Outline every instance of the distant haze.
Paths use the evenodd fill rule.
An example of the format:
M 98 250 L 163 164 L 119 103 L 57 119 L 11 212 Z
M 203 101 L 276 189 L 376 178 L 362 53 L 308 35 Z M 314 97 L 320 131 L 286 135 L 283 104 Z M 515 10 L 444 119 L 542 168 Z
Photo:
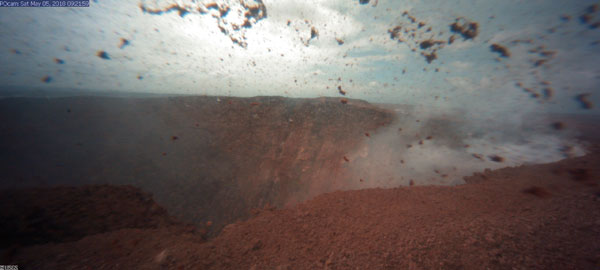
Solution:
M 109 90 L 174 94 L 238 96 L 278 95 L 292 97 L 340 96 L 339 86 L 351 98 L 378 102 L 460 108 L 497 113 L 549 110 L 556 111 L 587 112 L 576 99 L 577 95 L 590 93 L 586 98 L 593 104 L 598 104 L 600 32 L 597 27 L 600 17 L 593 5 L 597 1 L 473 1 L 368 1 L 336 0 L 293 1 L 289 0 L 268 1 L 207 0 L 201 1 L 113 1 L 92 1 L 89 8 L 0 8 L 0 60 L 0 85 L 88 90 Z M 473 22 L 478 27 L 471 33 L 465 34 L 452 27 L 453 22 L 467 28 Z M 507 49 L 509 58 L 490 48 L 493 43 Z

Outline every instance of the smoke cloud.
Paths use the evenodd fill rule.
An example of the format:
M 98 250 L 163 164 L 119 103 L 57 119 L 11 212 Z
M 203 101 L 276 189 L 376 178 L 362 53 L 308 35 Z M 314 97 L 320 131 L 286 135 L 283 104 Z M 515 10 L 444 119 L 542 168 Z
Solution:
M 396 106 L 397 118 L 393 125 L 385 128 L 376 134 L 371 134 L 364 144 L 349 155 L 348 167 L 351 177 L 343 189 L 356 189 L 380 187 L 391 187 L 411 185 L 456 185 L 464 183 L 463 177 L 488 169 L 496 169 L 504 167 L 554 162 L 569 157 L 585 155 L 585 146 L 575 138 L 576 131 L 558 131 L 542 116 L 537 117 L 532 114 L 517 121 L 512 120 L 488 122 L 469 115 L 467 111 L 456 110 L 432 113 L 412 106 Z

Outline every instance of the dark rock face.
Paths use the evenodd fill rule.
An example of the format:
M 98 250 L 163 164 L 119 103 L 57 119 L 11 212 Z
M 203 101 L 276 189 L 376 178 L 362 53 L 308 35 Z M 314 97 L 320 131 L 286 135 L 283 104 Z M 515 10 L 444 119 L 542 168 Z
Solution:
M 288 99 L 279 97 L 237 98 L 216 97 L 126 98 L 75 97 L 48 99 L 0 99 L 0 158 L 12 161 L 0 163 L 0 185 L 4 188 L 52 185 L 109 184 L 131 184 L 154 194 L 156 201 L 176 216 L 196 224 L 213 223 L 212 232 L 218 232 L 224 225 L 249 216 L 251 209 L 292 204 L 341 187 L 344 173 L 344 156 L 366 138 L 364 134 L 392 121 L 392 113 L 353 99 L 343 103 L 338 99 Z
M 104 185 L 100 186 L 39 188 L 0 191 L 0 238 L 4 240 L 0 244 L 0 249 L 17 246 L 23 246 L 53 242 L 65 242 L 78 240 L 84 236 L 113 231 L 126 228 L 155 228 L 178 224 L 175 220 L 167 215 L 167 211 L 152 200 L 152 196 L 132 186 L 113 186 Z

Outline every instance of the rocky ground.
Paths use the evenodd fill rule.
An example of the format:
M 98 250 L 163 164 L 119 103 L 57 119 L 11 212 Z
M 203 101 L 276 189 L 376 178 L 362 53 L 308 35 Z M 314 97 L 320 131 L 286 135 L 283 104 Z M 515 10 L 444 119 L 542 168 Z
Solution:
M 589 149 L 588 155 L 546 164 L 489 170 L 464 178 L 465 185 L 453 186 L 429 186 L 415 180 L 417 184 L 389 189 L 337 190 L 368 187 L 376 180 L 352 174 L 347 166 L 356 162 L 356 150 L 377 137 L 382 128 L 401 130 L 419 146 L 454 145 L 463 148 L 457 117 L 449 117 L 420 124 L 417 135 L 391 125 L 393 121 L 418 122 L 423 119 L 400 119 L 410 113 L 412 107 L 380 107 L 362 101 L 331 98 L 314 99 L 202 97 L 71 97 L 67 98 L 9 98 L 0 100 L 0 210 L 0 265 L 18 264 L 21 269 L 600 269 L 600 158 L 598 117 L 587 115 L 552 115 L 543 125 L 554 125 L 557 132 L 573 132 Z
M 71 221 L 60 223 L 40 234 L 48 241 L 13 238 L 11 245 L 2 249 L 2 264 L 18 264 L 21 269 L 598 269 L 600 265 L 600 166 L 600 150 L 594 147 L 594 152 L 586 156 L 564 160 L 556 163 L 508 168 L 476 174 L 465 179 L 468 184 L 451 187 L 421 186 L 388 189 L 374 189 L 328 193 L 293 207 L 282 209 L 268 208 L 254 211 L 254 216 L 247 221 L 230 224 L 215 238 L 205 241 L 207 226 L 200 228 L 173 221 L 141 192 L 130 187 L 91 186 L 87 187 L 39 189 L 17 193 L 28 212 L 40 205 L 58 205 L 56 194 L 60 194 L 60 205 L 71 205 L 64 211 L 47 210 L 41 224 L 50 220 Z M 26 211 L 2 217 L 4 229 L 28 225 Z M 68 240 L 57 242 L 56 233 L 67 228 L 77 228 Z M 16 198 L 10 192 L 1 197 L 3 209 Z M 97 194 L 88 198 L 83 204 L 81 194 Z M 140 223 L 140 218 L 148 220 L 148 224 Z M 98 229 L 98 222 L 106 224 Z M 129 196 L 107 195 L 111 193 Z

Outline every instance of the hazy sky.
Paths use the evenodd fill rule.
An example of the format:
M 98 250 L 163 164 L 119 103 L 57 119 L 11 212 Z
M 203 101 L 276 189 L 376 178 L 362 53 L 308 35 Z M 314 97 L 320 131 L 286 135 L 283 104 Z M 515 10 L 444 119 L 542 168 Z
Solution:
M 579 112 L 598 112 L 597 106 L 587 110 L 576 99 L 577 95 L 589 93 L 585 100 L 599 104 L 600 62 L 600 12 L 589 7 L 599 1 L 569 0 L 509 0 L 403 1 L 381 0 L 362 5 L 356 0 L 265 0 L 261 16 L 250 17 L 247 27 L 234 28 L 243 24 L 244 13 L 253 7 L 261 7 L 260 1 L 221 0 L 201 1 L 168 0 L 162 1 L 97 0 L 87 8 L 0 8 L 0 85 L 7 85 L 104 90 L 241 96 L 278 95 L 294 97 L 342 96 L 337 87 L 346 92 L 346 97 L 386 103 L 406 103 L 440 107 L 475 107 L 488 112 L 556 110 Z M 478 35 L 469 40 L 451 31 L 450 24 L 461 18 L 478 24 Z M 506 59 L 490 49 L 490 44 L 500 44 L 511 53 Z M 400 42 L 392 39 L 389 30 L 401 26 Z M 429 53 L 436 48 L 437 58 L 429 64 L 421 53 Z M 431 48 L 421 49 L 427 39 L 435 42 Z M 106 60 L 99 56 L 100 50 L 105 52 Z M 221 10 L 210 8 L 213 1 Z M 456 41 L 447 44 L 453 34 Z

